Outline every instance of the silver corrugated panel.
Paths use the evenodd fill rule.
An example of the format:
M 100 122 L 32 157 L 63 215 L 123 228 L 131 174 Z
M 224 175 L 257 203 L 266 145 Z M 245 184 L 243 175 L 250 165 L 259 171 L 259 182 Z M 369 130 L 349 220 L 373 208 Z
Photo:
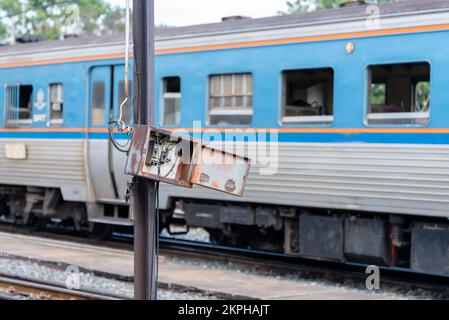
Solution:
M 0 184 L 13 185 L 21 185 L 45 187 L 59 187 L 68 190 L 72 187 L 73 191 L 77 195 L 69 196 L 69 198 L 84 198 L 86 193 L 86 180 L 83 140 L 0 140 Z M 6 159 L 5 149 L 7 144 L 21 144 L 26 146 L 27 160 L 14 160 Z
M 283 144 L 279 149 L 279 169 L 275 175 L 267 176 L 259 174 L 259 167 L 253 164 L 244 199 L 224 197 L 218 193 L 202 190 L 199 194 L 205 198 L 306 207 L 333 208 L 433 216 L 449 216 L 449 146 L 390 145 L 360 144 Z M 162 191 L 173 195 L 199 197 L 192 192 L 171 187 L 163 186 Z M 168 194 L 163 194 L 162 199 L 166 199 Z

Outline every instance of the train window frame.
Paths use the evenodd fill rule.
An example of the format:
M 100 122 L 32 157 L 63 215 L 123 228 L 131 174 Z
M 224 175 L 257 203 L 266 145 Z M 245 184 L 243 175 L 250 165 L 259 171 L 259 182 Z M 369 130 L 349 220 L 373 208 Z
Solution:
M 32 84 L 15 83 L 11 84 L 4 84 L 4 123 L 5 127 L 31 127 L 33 123 L 33 102 L 34 98 L 33 95 L 34 91 L 34 87 Z M 31 89 L 27 94 L 28 106 L 28 119 L 20 119 L 20 110 L 25 108 L 20 108 L 21 100 L 21 94 L 20 92 L 22 88 L 26 88 Z M 19 105 L 14 108 L 19 110 L 17 111 L 11 111 L 9 103 L 13 100 L 16 100 Z M 8 88 L 17 90 L 13 97 L 9 97 Z M 18 115 L 11 117 L 12 113 L 16 113 Z M 7 101 L 10 100 L 10 102 Z
M 373 63 L 366 65 L 366 79 L 367 83 L 365 91 L 365 96 L 364 125 L 367 127 L 429 127 L 431 122 L 431 116 L 432 106 L 431 102 L 432 82 L 432 65 L 430 61 L 422 60 L 416 61 L 401 61 L 386 63 Z M 425 76 L 398 76 L 395 78 L 409 78 L 410 84 L 410 110 L 416 107 L 416 86 L 422 82 L 428 82 L 429 86 L 428 99 L 429 103 L 427 107 L 428 111 L 422 112 L 413 111 L 395 112 L 371 112 L 373 107 L 377 105 L 372 103 L 372 85 L 373 83 L 372 68 L 387 68 L 412 66 L 418 66 L 425 65 L 429 68 Z M 387 99 L 390 90 L 386 79 L 385 84 L 385 106 L 389 106 Z M 404 109 L 404 103 L 402 102 L 400 107 Z M 395 105 L 390 104 L 391 108 Z M 394 77 L 389 78 L 394 80 Z M 378 123 L 373 122 L 378 121 Z
M 64 117 L 64 84 L 61 82 L 55 82 L 49 84 L 48 89 L 49 104 L 48 113 L 49 125 L 52 126 L 59 126 L 63 125 Z M 61 110 L 60 112 L 61 118 L 53 118 L 52 114 L 53 108 L 53 101 L 52 88 L 57 86 L 61 86 L 62 90 L 60 105 L 61 103 Z M 58 103 L 60 102 L 54 102 L 56 103 L 54 104 Z
M 107 83 L 103 80 L 99 80 L 97 81 L 93 81 L 91 86 L 91 90 L 90 105 L 91 105 L 90 110 L 90 123 L 92 127 L 101 127 L 105 126 L 106 112 L 107 112 L 106 107 L 106 95 Z M 94 110 L 100 108 L 94 108 L 94 98 L 95 92 L 94 88 L 96 84 L 99 84 L 103 85 L 103 109 L 102 107 L 103 113 L 102 121 L 103 122 L 99 123 L 94 122 Z
M 335 70 L 333 66 L 320 66 L 318 67 L 312 67 L 289 69 L 282 70 L 280 76 L 280 101 L 279 124 L 282 126 L 292 126 L 296 125 L 307 126 L 332 126 L 335 121 Z M 327 96 L 329 96 L 331 100 L 330 108 L 332 111 L 332 115 L 310 115 L 286 116 L 287 103 L 286 101 L 288 96 L 287 92 L 288 88 L 286 81 L 289 73 L 309 73 L 313 71 L 315 72 L 320 71 L 327 71 L 331 73 L 331 82 L 325 91 Z M 307 100 L 306 102 L 311 107 L 312 107 Z M 328 109 L 322 106 L 321 106 L 321 108 Z M 312 86 L 308 86 L 309 90 Z
M 178 126 L 181 124 L 182 106 L 182 78 L 179 76 L 166 76 L 161 78 L 161 82 L 160 111 L 161 109 L 160 116 L 160 124 L 162 127 L 173 128 Z M 175 119 L 174 123 L 166 123 L 166 112 L 168 109 L 166 103 L 166 99 L 174 99 L 178 101 L 177 114 L 175 109 Z M 171 79 L 175 79 L 179 80 L 178 88 L 179 86 L 178 92 L 167 92 L 167 81 Z
M 209 74 L 207 78 L 206 101 L 206 124 L 210 127 L 251 127 L 254 121 L 255 109 L 255 89 L 255 78 L 253 72 L 247 71 L 238 71 L 234 72 L 229 72 Z M 211 92 L 212 88 L 211 81 L 214 77 L 232 76 L 233 82 L 231 91 L 234 91 L 235 87 L 235 75 L 243 75 L 245 80 L 247 76 L 250 76 L 251 82 L 251 92 L 246 92 L 248 86 L 246 82 L 243 87 L 242 95 L 234 94 L 228 96 L 224 95 L 214 97 L 222 99 L 230 96 L 235 102 L 235 97 L 244 97 L 243 101 L 247 102 L 248 97 L 251 97 L 251 105 L 250 110 L 240 110 L 234 108 L 233 110 L 226 110 L 222 108 L 232 108 L 230 107 L 220 107 L 223 109 L 211 113 L 211 99 L 213 98 Z M 216 123 L 212 123 L 211 116 L 237 117 L 246 116 L 250 117 L 249 123 L 229 123 L 225 124 L 220 122 Z

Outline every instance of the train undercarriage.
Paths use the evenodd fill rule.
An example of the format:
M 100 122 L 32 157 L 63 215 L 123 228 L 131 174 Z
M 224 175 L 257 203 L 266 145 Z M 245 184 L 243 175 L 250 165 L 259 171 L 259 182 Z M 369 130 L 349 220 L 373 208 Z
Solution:
M 356 263 L 407 269 L 420 273 L 449 276 L 449 223 L 447 219 L 375 213 L 320 209 L 267 206 L 256 204 L 227 204 L 205 201 L 178 199 L 175 203 L 173 212 L 165 213 L 164 226 L 183 224 L 192 227 L 201 227 L 209 232 L 211 242 L 222 245 L 227 245 L 278 252 L 292 256 L 345 263 Z
M 172 209 L 160 211 L 160 228 L 174 235 L 188 232 L 189 228 L 202 228 L 209 233 L 210 241 L 215 244 L 278 252 L 292 256 L 345 263 L 357 263 L 402 268 L 422 273 L 449 276 L 449 221 L 445 219 L 335 210 L 270 206 L 258 204 L 226 203 L 189 199 L 174 199 Z M 54 189 L 27 187 L 0 187 L 0 221 L 20 225 L 32 230 L 49 223 L 63 227 L 68 226 L 95 239 L 103 239 L 108 237 L 114 229 L 114 225 L 89 222 L 85 203 L 68 202 L 64 201 L 59 190 Z M 127 206 L 108 205 L 104 207 L 106 217 L 116 212 L 128 212 Z
M 0 221 L 3 222 L 22 226 L 31 231 L 35 230 L 44 225 L 53 225 L 62 228 L 69 228 L 77 231 L 86 233 L 90 238 L 101 240 L 109 236 L 113 229 L 112 225 L 93 223 L 89 222 L 86 206 L 84 203 L 64 201 L 59 189 L 51 188 L 27 187 L 16 187 L 2 186 L 0 189 Z

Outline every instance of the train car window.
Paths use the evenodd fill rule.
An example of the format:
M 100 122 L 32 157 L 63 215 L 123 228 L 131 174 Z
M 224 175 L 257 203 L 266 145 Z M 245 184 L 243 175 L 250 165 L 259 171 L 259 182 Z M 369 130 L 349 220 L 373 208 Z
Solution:
M 210 76 L 209 81 L 209 124 L 222 126 L 231 125 L 249 125 L 252 123 L 253 111 L 253 75 L 249 73 L 241 73 L 237 74 L 227 74 Z
M 6 126 L 12 127 L 29 126 L 32 124 L 32 100 L 33 86 L 29 85 L 5 85 L 5 116 Z
M 372 83 L 371 86 L 371 94 L 372 98 L 371 99 L 371 103 L 377 105 L 382 105 L 386 104 L 386 83 Z
M 320 69 L 312 69 L 285 71 L 283 73 L 283 95 L 282 122 L 286 124 L 302 123 L 309 124 L 314 124 L 329 123 L 333 121 L 333 101 L 334 79 L 334 72 L 332 68 L 324 68 Z
M 422 112 L 429 112 L 430 108 L 430 81 L 420 81 L 418 82 L 417 82 L 414 88 L 415 97 L 415 102 L 417 109 L 417 111 Z
M 97 81 L 92 84 L 92 115 L 91 119 L 93 126 L 103 126 L 105 123 L 105 89 L 106 89 L 104 81 Z
M 163 110 L 162 125 L 167 126 L 176 126 L 180 124 L 180 113 L 181 91 L 181 81 L 180 77 L 167 77 L 163 79 Z
M 380 125 L 425 125 L 429 124 L 430 108 L 430 64 L 424 63 L 408 63 L 370 66 L 368 70 L 369 82 L 369 99 L 367 119 L 367 124 Z
M 133 84 L 131 80 L 129 83 L 130 93 L 130 97 L 123 107 L 123 113 L 122 120 L 127 124 L 131 124 L 133 109 L 132 100 L 133 92 L 132 93 Z M 118 94 L 118 107 L 121 107 L 120 106 L 125 99 L 125 82 L 126 81 L 123 80 L 119 81 Z
M 53 83 L 55 84 L 50 84 L 49 88 L 50 92 L 50 124 L 54 124 L 59 125 L 63 123 L 63 117 L 64 95 L 63 84 L 59 83 Z

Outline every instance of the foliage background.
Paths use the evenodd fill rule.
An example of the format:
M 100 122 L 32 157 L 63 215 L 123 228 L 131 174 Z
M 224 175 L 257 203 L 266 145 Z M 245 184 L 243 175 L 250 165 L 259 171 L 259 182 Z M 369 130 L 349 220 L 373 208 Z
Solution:
M 348 2 L 348 0 L 296 0 L 292 1 L 287 1 L 288 8 L 287 13 L 307 12 L 316 10 L 336 8 L 345 2 Z M 371 0 L 365 2 L 369 3 L 379 3 L 396 2 L 402 0 Z
M 26 34 L 38 36 L 42 36 L 46 39 L 60 39 L 69 34 L 77 34 L 98 35 L 119 32 L 123 32 L 125 27 L 124 25 L 125 9 L 118 7 L 112 7 L 103 0 L 0 0 L 0 39 L 14 38 L 14 36 Z
M 13 42 L 16 35 L 29 35 L 40 36 L 49 40 L 61 39 L 68 35 L 98 35 L 125 32 L 125 8 L 111 6 L 104 0 L 0 0 L 0 41 Z M 306 12 L 337 7 L 348 0 L 288 0 L 286 4 L 286 10 L 280 14 L 290 14 L 300 12 Z M 399 0 L 371 0 L 368 2 L 375 3 L 390 2 Z

